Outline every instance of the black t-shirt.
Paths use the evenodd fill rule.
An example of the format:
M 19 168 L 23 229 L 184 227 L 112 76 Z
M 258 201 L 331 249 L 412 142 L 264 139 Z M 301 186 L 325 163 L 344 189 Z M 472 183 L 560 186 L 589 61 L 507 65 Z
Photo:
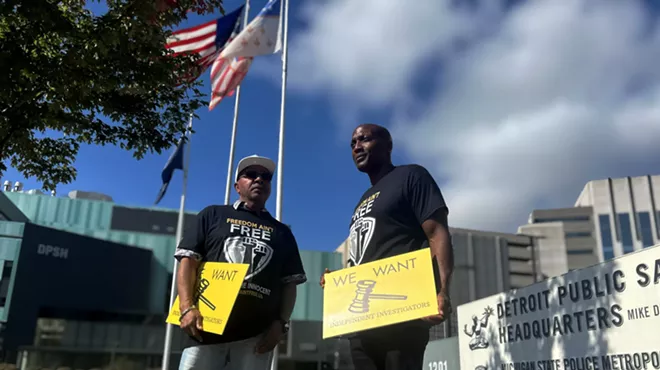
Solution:
M 290 283 L 300 284 L 306 282 L 306 277 L 295 238 L 288 227 L 275 219 L 266 210 L 258 214 L 248 210 L 239 201 L 232 206 L 209 206 L 198 213 L 196 225 L 192 230 L 187 230 L 174 255 L 178 258 L 189 257 L 211 262 L 246 263 L 250 266 L 228 321 L 223 335 L 202 332 L 202 344 L 226 343 L 251 338 L 264 332 L 274 320 L 280 319 L 281 291 L 283 284 Z
M 440 209 L 448 210 L 440 189 L 430 174 L 424 167 L 416 165 L 397 166 L 363 194 L 354 211 L 350 225 L 350 243 L 348 263 L 349 267 L 403 254 L 428 247 L 428 240 L 421 225 Z M 392 327 L 416 327 L 420 329 L 428 328 L 428 324 L 420 320 L 415 320 L 410 322 L 397 324 Z M 350 337 L 357 335 L 383 335 L 383 330 L 375 329 L 345 336 Z M 433 263 L 436 281 L 439 277 L 437 264 Z
M 350 247 L 348 265 L 353 266 L 414 251 L 428 246 L 428 240 L 422 228 L 422 223 L 429 219 L 436 211 L 447 207 L 438 185 L 424 167 L 417 165 L 402 165 L 395 168 L 364 193 L 354 211 L 350 226 Z

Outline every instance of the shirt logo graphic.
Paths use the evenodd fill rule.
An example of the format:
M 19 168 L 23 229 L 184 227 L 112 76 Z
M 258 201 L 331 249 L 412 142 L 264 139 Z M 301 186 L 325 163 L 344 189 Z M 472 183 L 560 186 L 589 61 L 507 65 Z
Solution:
M 375 218 L 369 217 L 362 217 L 354 222 L 350 229 L 350 245 L 349 258 L 353 263 L 353 265 L 358 265 L 360 264 L 372 238 L 376 227 L 376 222 Z
M 273 253 L 273 249 L 266 243 L 254 238 L 242 236 L 235 236 L 225 239 L 223 250 L 226 260 L 231 263 L 245 263 L 250 265 L 244 280 L 248 280 L 263 271 L 272 259 Z

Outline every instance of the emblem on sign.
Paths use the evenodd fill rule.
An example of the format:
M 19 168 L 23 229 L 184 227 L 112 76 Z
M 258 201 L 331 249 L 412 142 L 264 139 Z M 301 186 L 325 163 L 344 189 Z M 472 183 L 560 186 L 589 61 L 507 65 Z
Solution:
M 487 329 L 489 317 L 493 315 L 493 307 L 486 307 L 480 319 L 477 315 L 472 315 L 472 325 L 468 330 L 468 325 L 464 325 L 464 333 L 472 338 L 469 343 L 470 350 L 484 349 L 489 347 L 489 342 L 486 338 L 486 333 L 484 329 Z
M 260 240 L 254 238 L 241 236 L 228 237 L 224 244 L 224 255 L 227 261 L 231 263 L 239 263 L 250 264 L 245 279 L 246 281 L 261 272 L 268 265 L 272 258 L 273 254 L 273 249 L 266 243 Z
M 348 308 L 348 310 L 353 313 L 365 313 L 369 312 L 369 304 L 371 300 L 406 300 L 408 295 L 380 294 L 375 294 L 373 291 L 377 282 L 374 280 L 361 280 L 356 283 L 355 297 Z
M 350 247 L 349 256 L 355 265 L 359 265 L 363 258 L 365 252 L 373 236 L 376 224 L 376 220 L 371 217 L 364 217 L 355 221 L 350 230 Z

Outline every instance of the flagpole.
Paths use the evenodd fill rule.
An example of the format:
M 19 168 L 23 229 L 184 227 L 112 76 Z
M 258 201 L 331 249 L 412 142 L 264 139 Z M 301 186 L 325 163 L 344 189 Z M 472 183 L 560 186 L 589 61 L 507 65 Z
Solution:
M 277 172 L 276 195 L 276 219 L 281 222 L 282 220 L 282 208 L 283 168 L 284 144 L 285 118 L 286 92 L 288 57 L 288 11 L 289 4 L 288 0 L 282 0 L 280 13 L 282 17 L 282 35 L 283 40 L 282 49 L 282 76 L 281 99 L 281 107 L 279 133 L 278 155 Z M 279 344 L 274 349 L 271 370 L 277 370 L 279 359 Z
M 235 100 L 234 114 L 232 126 L 232 130 L 229 153 L 229 158 L 228 162 L 226 183 L 224 203 L 226 205 L 230 203 L 231 186 L 233 182 L 233 168 L 235 149 L 239 111 L 240 97 L 241 87 L 240 85 L 236 87 Z M 250 0 L 246 0 L 245 4 L 243 24 L 242 30 L 246 28 L 248 22 L 250 5 Z
M 188 171 L 190 160 L 190 143 L 192 135 L 193 114 L 191 112 L 189 116 L 189 121 L 187 129 L 187 139 L 185 151 L 185 161 L 183 170 L 182 191 L 178 216 L 175 240 L 175 249 L 183 235 L 185 202 L 187 187 Z M 171 344 L 174 325 L 170 324 L 166 324 L 166 332 L 164 342 L 164 349 L 162 361 L 162 370 L 169 370 L 169 365 L 171 354 Z M 171 281 L 170 302 L 168 307 L 171 309 L 177 295 L 176 280 L 178 265 L 178 260 L 174 258 L 173 273 Z

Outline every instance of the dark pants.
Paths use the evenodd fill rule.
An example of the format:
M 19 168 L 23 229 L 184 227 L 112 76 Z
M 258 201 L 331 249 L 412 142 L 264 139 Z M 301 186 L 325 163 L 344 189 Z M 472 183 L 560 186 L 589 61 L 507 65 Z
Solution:
M 359 333 L 349 339 L 352 360 L 355 370 L 424 370 L 423 360 L 424 354 L 429 338 L 429 327 L 394 325 Z

